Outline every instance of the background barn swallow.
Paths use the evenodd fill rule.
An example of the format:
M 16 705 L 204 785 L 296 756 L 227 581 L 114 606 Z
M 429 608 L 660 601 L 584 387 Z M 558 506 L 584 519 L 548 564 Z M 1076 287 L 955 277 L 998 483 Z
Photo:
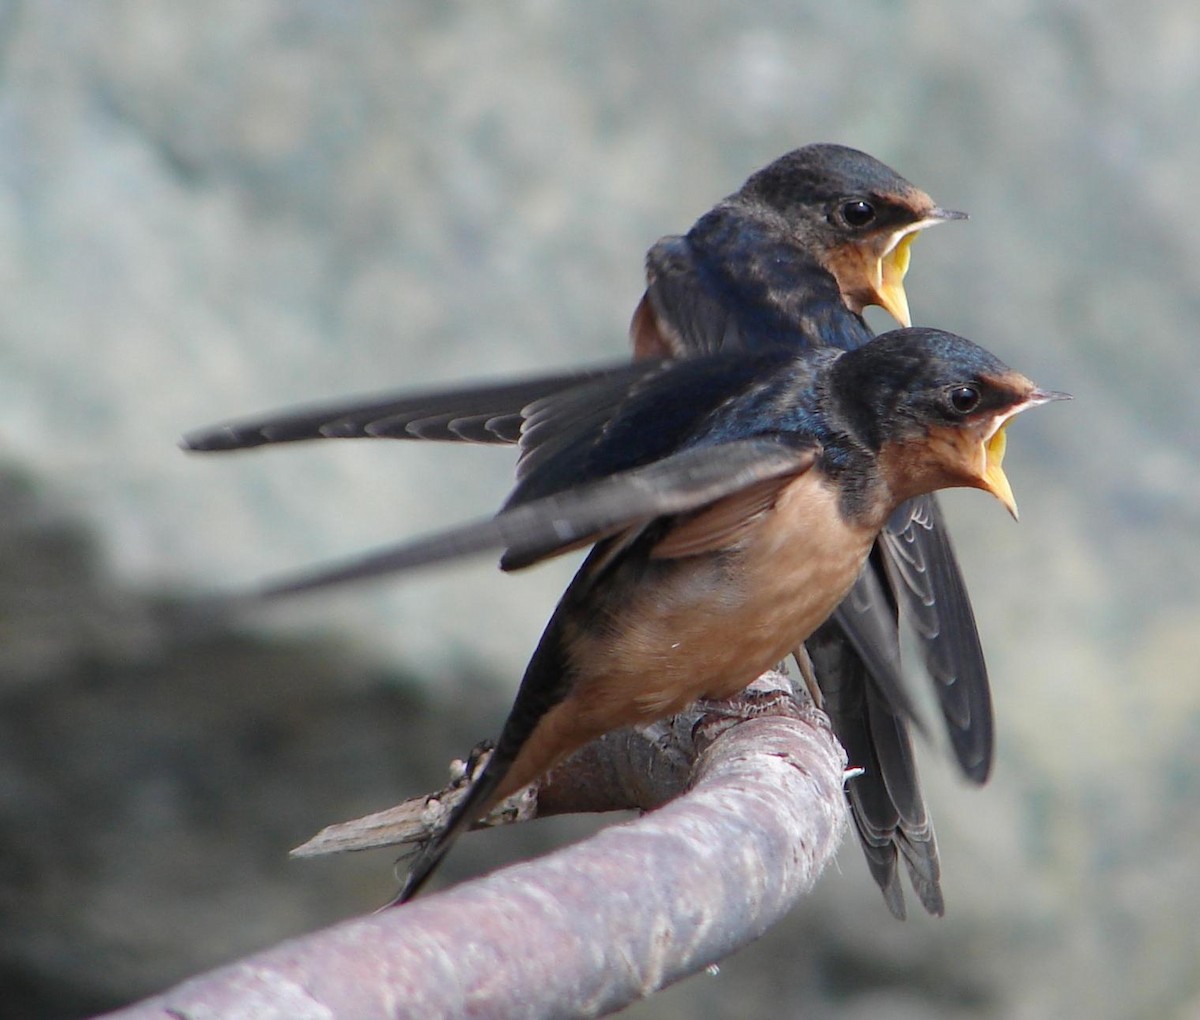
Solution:
M 396 902 L 414 896 L 464 828 L 588 741 L 619 727 L 671 715 L 699 697 L 727 698 L 803 644 L 851 589 L 880 530 L 901 502 L 938 487 L 969 486 L 990 491 L 1016 515 L 1012 493 L 1001 466 L 1007 422 L 1020 411 L 1064 395 L 1042 391 L 971 342 L 935 330 L 891 332 L 851 352 L 772 345 L 752 352 L 725 352 L 684 360 L 639 362 L 535 402 L 527 409 L 517 486 L 498 516 L 264 590 L 271 596 L 428 565 L 489 548 L 503 548 L 502 568 L 515 570 L 584 545 L 594 546 L 557 607 L 528 667 L 491 758 L 435 839 L 418 857 Z M 629 434 L 653 435 L 653 444 L 631 444 Z
M 839 145 L 814 144 L 790 152 L 748 178 L 743 187 L 700 218 L 686 235 L 664 237 L 651 248 L 646 258 L 647 290 L 634 314 L 631 330 L 636 356 L 683 356 L 721 349 L 751 349 L 769 343 L 796 344 L 798 334 L 810 341 L 850 349 L 870 338 L 860 314 L 867 306 L 882 306 L 903 326 L 912 325 L 903 281 L 909 266 L 911 244 L 919 232 L 938 223 L 967 218 L 965 213 L 945 210 L 893 170 L 865 153 Z
M 647 289 L 630 323 L 635 358 L 688 357 L 720 350 L 750 352 L 771 346 L 856 348 L 872 336 L 860 313 L 869 305 L 880 305 L 906 326 L 910 315 L 903 285 L 913 239 L 923 228 L 966 215 L 941 209 L 924 193 L 871 156 L 839 145 L 810 145 L 787 154 L 750 177 L 741 189 L 700 218 L 687 235 L 662 238 L 647 254 Z M 943 913 L 935 835 L 922 799 L 909 729 L 920 697 L 909 693 L 900 655 L 900 620 L 911 627 L 960 767 L 976 783 L 987 779 L 993 755 L 993 722 L 986 668 L 968 596 L 936 501 L 924 497 L 900 508 L 882 533 L 868 566 L 833 619 L 810 640 L 807 651 L 836 732 L 856 764 L 866 771 L 847 788 L 857 833 L 890 910 L 900 918 L 906 913 L 896 867 L 903 858 L 923 906 L 933 914 Z M 517 383 L 404 398 L 373 398 L 268 415 L 191 434 L 184 442 L 192 450 L 227 450 L 306 439 L 368 436 L 508 443 L 519 439 L 528 408 L 539 398 L 578 385 L 596 373 L 564 373 Z

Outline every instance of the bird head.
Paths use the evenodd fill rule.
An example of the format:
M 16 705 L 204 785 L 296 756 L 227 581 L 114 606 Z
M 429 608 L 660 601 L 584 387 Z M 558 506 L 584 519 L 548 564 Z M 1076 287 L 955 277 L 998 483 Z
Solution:
M 1069 394 L 1044 390 L 973 343 L 955 335 L 932 329 L 902 329 L 881 335 L 859 349 L 841 355 L 831 368 L 831 392 L 852 433 L 875 453 L 884 482 L 896 503 L 940 488 L 973 487 L 992 493 L 1016 519 L 1017 509 L 1011 486 L 1003 470 L 1007 426 L 1021 412 L 1050 401 L 1069 399 Z
M 847 307 L 858 315 L 869 305 L 881 306 L 903 326 L 912 325 L 903 281 L 909 267 L 911 243 L 920 231 L 943 222 L 968 218 L 965 213 L 941 209 L 931 198 L 881 162 L 864 153 L 840 145 L 818 144 L 796 149 L 751 176 L 735 198 L 767 206 L 782 218 L 799 243 L 814 254 L 821 266 L 834 277 Z

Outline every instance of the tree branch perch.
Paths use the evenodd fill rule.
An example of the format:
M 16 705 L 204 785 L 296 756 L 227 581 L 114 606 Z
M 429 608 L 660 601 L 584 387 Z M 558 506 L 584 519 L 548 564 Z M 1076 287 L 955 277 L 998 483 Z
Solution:
M 720 960 L 764 933 L 810 889 L 840 843 L 847 822 L 842 789 L 845 757 L 821 712 L 792 696 L 786 678 L 768 673 L 730 705 L 728 721 L 715 723 L 712 708 L 683 727 L 695 742 L 689 792 L 636 821 L 603 830 L 584 842 L 413 902 L 288 942 L 197 978 L 109 1016 L 123 1020 L 207 1020 L 211 1018 L 402 1018 L 603 1016 Z M 574 801 L 559 795 L 580 766 L 578 762 L 545 786 L 547 814 Z M 580 754 L 594 768 L 611 754 L 591 747 Z M 646 799 L 654 801 L 662 790 L 651 783 Z M 664 744 L 664 736 L 650 734 L 649 745 Z

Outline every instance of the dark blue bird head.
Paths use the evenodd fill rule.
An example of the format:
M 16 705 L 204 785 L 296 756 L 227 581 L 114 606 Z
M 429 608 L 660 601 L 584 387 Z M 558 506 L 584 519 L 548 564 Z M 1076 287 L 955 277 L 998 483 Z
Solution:
M 898 330 L 881 335 L 859 349 L 842 354 L 830 368 L 830 393 L 834 414 L 852 438 L 876 454 L 884 480 L 900 500 L 945 487 L 968 486 L 991 492 L 1016 516 L 1016 503 L 1002 467 L 1007 423 L 1021 411 L 1069 395 L 1042 390 L 987 351 L 964 338 L 938 330 L 921 328 Z
M 880 305 L 904 327 L 911 323 L 903 281 L 910 261 L 910 244 L 921 230 L 945 221 L 966 218 L 966 214 L 942 209 L 926 194 L 881 162 L 862 152 L 841 145 L 815 144 L 792 151 L 751 176 L 729 202 L 749 208 L 773 212 L 798 243 L 815 256 L 820 264 L 835 278 L 847 307 L 858 315 L 868 305 Z

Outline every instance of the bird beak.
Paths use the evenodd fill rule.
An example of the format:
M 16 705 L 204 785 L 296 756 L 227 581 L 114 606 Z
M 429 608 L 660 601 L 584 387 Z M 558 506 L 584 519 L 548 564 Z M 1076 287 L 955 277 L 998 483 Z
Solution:
M 918 232 L 940 223 L 968 218 L 966 213 L 941 209 L 935 206 L 923 219 L 906 227 L 892 236 L 888 246 L 877 263 L 874 290 L 875 303 L 882 307 L 902 326 L 911 327 L 911 318 L 903 282 L 909 267 L 911 258 L 910 247 Z
M 1007 444 L 1005 425 L 1001 424 L 991 437 L 983 442 L 983 458 L 984 468 L 982 474 L 983 487 L 994 495 L 1008 510 L 1015 520 L 1019 520 L 1019 513 L 1011 486 L 1002 468 L 1002 463 Z
M 1070 394 L 1056 391 L 1045 391 L 1035 388 L 1024 401 L 1009 409 L 994 420 L 992 427 L 982 441 L 982 469 L 979 474 L 980 487 L 994 495 L 1008 510 L 1015 520 L 1019 520 L 1018 510 L 1011 486 L 1002 468 L 1002 463 L 1007 446 L 1006 429 L 1009 422 L 1018 414 L 1028 409 L 1051 401 L 1072 399 Z
M 911 257 L 910 250 L 911 244 L 916 236 L 916 229 L 900 236 L 880 260 L 877 268 L 878 282 L 875 288 L 876 303 L 883 307 L 901 326 L 911 327 L 911 318 L 903 282 L 909 267 Z

